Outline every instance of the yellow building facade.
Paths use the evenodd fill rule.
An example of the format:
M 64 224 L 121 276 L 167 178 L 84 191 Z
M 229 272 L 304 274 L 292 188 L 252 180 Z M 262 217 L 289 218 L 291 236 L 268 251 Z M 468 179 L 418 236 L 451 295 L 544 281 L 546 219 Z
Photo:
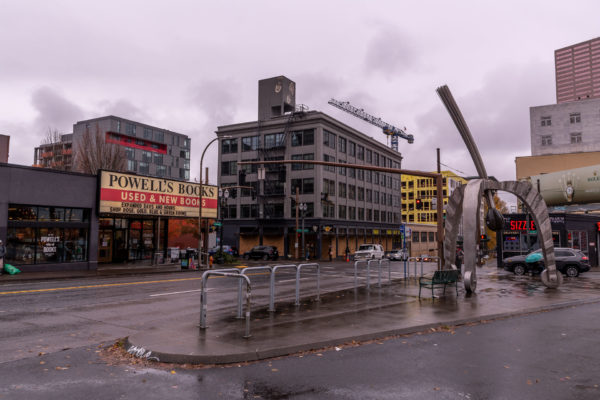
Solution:
M 437 211 L 432 205 L 432 198 L 435 204 L 437 193 L 436 183 L 434 179 L 407 175 L 402 175 L 401 185 L 402 207 L 402 220 L 406 223 L 437 224 Z M 467 180 L 457 175 L 450 171 L 442 171 L 443 178 L 443 182 L 442 186 L 443 190 L 443 204 L 446 205 L 450 196 L 457 187 L 467 183 Z M 422 209 L 417 209 L 417 204 L 419 200 L 422 205 Z

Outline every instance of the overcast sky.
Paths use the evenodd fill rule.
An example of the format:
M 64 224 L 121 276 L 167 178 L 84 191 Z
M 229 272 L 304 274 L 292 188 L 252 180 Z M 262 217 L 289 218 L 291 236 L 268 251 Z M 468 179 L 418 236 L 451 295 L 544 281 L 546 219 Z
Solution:
M 478 145 L 489 174 L 503 180 L 515 179 L 515 157 L 530 155 L 529 107 L 555 103 L 554 50 L 600 36 L 600 2 L 596 0 L 568 2 L 511 0 L 369 1 L 197 1 L 92 1 L 0 0 L 0 133 L 11 135 L 10 163 L 32 165 L 34 147 L 40 143 L 49 127 L 69 134 L 75 121 L 112 114 L 185 134 L 192 138 L 192 179 L 198 176 L 200 155 L 219 125 L 257 120 L 257 80 L 283 74 L 297 83 L 297 102 L 330 115 L 385 143 L 386 138 L 379 129 L 326 104 L 331 97 L 348 102 L 414 134 L 414 144 L 399 140 L 405 169 L 435 170 L 437 146 L 441 148 L 442 163 L 465 175 L 476 175 L 475 168 L 458 133 L 434 89 L 446 83 L 452 91 Z M 211 183 L 216 183 L 216 146 L 204 161 L 211 169 Z

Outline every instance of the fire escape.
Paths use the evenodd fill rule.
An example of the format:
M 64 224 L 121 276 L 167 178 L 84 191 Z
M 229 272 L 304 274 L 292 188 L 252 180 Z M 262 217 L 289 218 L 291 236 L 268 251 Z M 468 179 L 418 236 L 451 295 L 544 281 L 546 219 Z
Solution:
M 262 219 L 284 219 L 284 206 L 287 172 L 287 165 L 267 164 L 265 170 L 262 193 L 259 197 L 263 205 L 263 212 Z M 271 161 L 284 160 L 286 147 L 293 124 L 297 119 L 304 117 L 308 107 L 302 105 L 297 105 L 295 111 L 288 114 L 286 123 L 283 132 L 265 135 L 263 145 L 259 150 L 259 154 L 260 160 L 267 161 Z

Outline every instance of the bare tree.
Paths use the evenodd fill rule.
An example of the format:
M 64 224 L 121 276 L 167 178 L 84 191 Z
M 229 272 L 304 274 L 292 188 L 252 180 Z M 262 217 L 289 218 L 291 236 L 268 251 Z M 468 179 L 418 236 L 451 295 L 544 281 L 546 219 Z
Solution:
M 41 143 L 42 145 L 46 145 L 60 143 L 61 141 L 62 134 L 55 128 L 48 127 L 44 137 Z
M 124 171 L 126 159 L 123 147 L 113 143 L 107 143 L 106 138 L 106 134 L 102 133 L 98 124 L 96 124 L 95 133 L 91 133 L 87 127 L 82 137 L 76 144 L 76 156 L 75 163 L 77 171 L 92 174 L 97 174 L 99 169 L 105 169 L 115 171 Z
M 46 168 L 61 170 L 71 170 L 70 157 L 70 153 L 67 153 L 62 141 L 63 134 L 60 133 L 56 128 L 48 127 L 46 132 L 41 142 L 40 147 L 36 148 L 36 163 L 45 167 Z

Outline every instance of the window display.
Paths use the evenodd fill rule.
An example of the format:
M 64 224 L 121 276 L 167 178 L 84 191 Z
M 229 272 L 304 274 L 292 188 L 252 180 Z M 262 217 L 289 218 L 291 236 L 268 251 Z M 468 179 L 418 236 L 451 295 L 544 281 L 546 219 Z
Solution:
M 17 265 L 30 264 L 79 262 L 88 260 L 89 230 L 90 209 L 19 205 L 10 204 L 9 209 L 7 240 L 7 254 L 6 261 Z

